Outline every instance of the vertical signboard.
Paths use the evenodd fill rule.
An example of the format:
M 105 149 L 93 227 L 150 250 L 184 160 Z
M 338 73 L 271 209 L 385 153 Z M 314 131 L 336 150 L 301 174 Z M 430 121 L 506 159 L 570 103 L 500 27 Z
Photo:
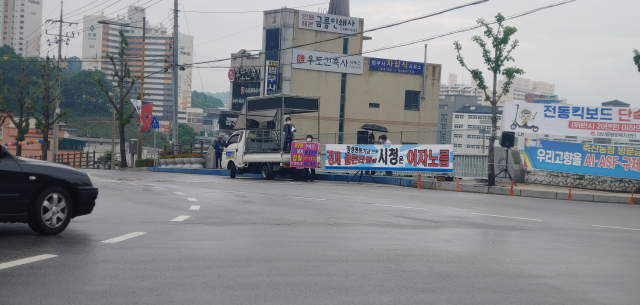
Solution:
M 266 64 L 265 90 L 265 95 L 273 95 L 277 94 L 278 82 L 278 67 L 279 61 L 272 61 L 268 60 Z

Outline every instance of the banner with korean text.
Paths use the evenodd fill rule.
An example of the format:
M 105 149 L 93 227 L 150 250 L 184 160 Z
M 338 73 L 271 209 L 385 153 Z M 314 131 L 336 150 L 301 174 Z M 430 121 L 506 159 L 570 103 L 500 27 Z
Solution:
M 293 62 L 292 67 L 296 69 L 302 69 L 351 74 L 363 74 L 364 57 L 360 56 L 353 56 L 341 54 L 323 52 L 298 49 L 293 49 Z
M 424 69 L 424 64 L 422 63 L 413 62 L 397 60 L 376 58 L 369 58 L 369 70 L 374 71 L 397 73 L 418 75 L 422 76 Z
M 606 145 L 573 143 L 532 139 L 525 139 L 525 158 L 524 167 L 528 169 L 534 169 L 591 175 L 637 179 L 640 177 L 640 148 Z
M 557 135 L 591 137 L 610 138 L 640 139 L 640 109 L 608 107 L 599 107 L 521 103 L 510 102 L 504 104 L 503 117 L 503 130 L 521 133 L 550 134 Z
M 335 15 L 325 14 L 315 12 L 299 11 L 299 28 L 303 29 L 330 32 L 342 34 L 355 34 L 359 32 L 360 19 L 358 18 Z
M 338 145 L 326 144 L 326 153 L 325 166 L 326 170 L 345 170 L 358 171 L 362 170 L 383 171 L 424 172 L 449 173 L 453 172 L 453 145 Z
M 293 142 L 291 151 L 290 164 L 291 167 L 304 168 L 318 168 L 318 159 L 319 145 L 318 143 L 298 142 Z

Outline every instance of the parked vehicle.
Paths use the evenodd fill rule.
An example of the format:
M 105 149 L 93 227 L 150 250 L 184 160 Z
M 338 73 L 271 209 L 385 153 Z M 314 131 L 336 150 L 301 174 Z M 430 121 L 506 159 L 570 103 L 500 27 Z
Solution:
M 291 153 L 285 149 L 285 142 L 283 138 L 283 126 L 285 118 L 293 114 L 312 113 L 319 113 L 319 99 L 315 97 L 306 97 L 280 94 L 268 96 L 249 98 L 246 102 L 235 127 L 236 131 L 227 140 L 223 154 L 222 166 L 230 171 L 230 178 L 234 178 L 239 174 L 250 173 L 261 174 L 262 178 L 269 180 L 274 179 L 276 175 L 285 176 L 289 175 L 295 180 L 302 180 L 304 176 L 304 169 L 290 167 Z
M 42 161 L 12 156 L 3 145 L 0 149 L 0 222 L 9 223 L 27 223 L 34 232 L 44 235 L 57 235 L 66 229 L 72 218 L 89 214 L 93 211 L 98 194 L 98 189 L 94 187 L 90 176 L 85 172 L 63 165 Z

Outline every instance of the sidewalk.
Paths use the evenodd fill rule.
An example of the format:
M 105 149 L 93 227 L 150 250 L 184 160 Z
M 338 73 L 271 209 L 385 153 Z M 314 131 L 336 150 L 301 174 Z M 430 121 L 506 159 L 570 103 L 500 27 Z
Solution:
M 568 200 L 569 191 L 569 187 L 559 187 L 543 185 L 521 183 L 514 187 L 513 196 L 529 197 L 545 199 Z M 632 199 L 630 194 L 608 192 L 595 190 L 577 189 L 572 189 L 572 200 L 576 201 L 630 204 Z M 474 180 L 460 180 L 460 192 L 466 192 L 510 196 L 511 187 L 510 183 L 498 183 L 493 187 L 489 187 Z M 417 179 L 405 177 L 394 177 L 376 176 L 375 181 L 370 177 L 366 176 L 362 176 L 362 183 L 373 183 L 393 185 L 417 188 Z M 227 170 L 199 169 L 151 168 L 146 168 L 147 171 L 158 172 L 226 176 L 230 175 Z M 457 191 L 457 187 L 456 182 L 438 182 L 431 179 L 421 179 L 421 189 L 427 189 L 447 191 Z M 361 180 L 359 176 L 354 177 L 353 174 L 324 174 L 320 173 L 316 175 L 316 180 L 343 182 L 347 182 L 352 178 L 351 183 L 357 183 Z M 250 177 L 259 178 L 261 175 L 253 174 L 246 174 L 241 177 Z M 640 199 L 634 198 L 634 204 L 640 204 Z

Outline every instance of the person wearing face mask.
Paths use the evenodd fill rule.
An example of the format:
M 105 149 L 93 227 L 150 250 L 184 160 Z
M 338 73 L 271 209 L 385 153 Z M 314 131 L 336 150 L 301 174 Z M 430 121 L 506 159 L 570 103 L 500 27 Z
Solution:
M 304 180 L 307 181 L 314 182 L 315 178 L 315 172 L 316 172 L 315 168 L 305 168 L 305 175 Z M 313 136 L 311 135 L 307 135 L 306 142 L 308 143 L 312 143 L 313 141 Z
M 294 140 L 295 142 L 295 134 L 296 128 L 294 127 L 296 126 L 291 123 L 291 119 L 292 118 L 288 117 L 285 120 L 285 124 L 283 128 L 283 132 L 284 144 L 283 148 L 284 152 L 290 152 L 291 150 L 291 145 Z

